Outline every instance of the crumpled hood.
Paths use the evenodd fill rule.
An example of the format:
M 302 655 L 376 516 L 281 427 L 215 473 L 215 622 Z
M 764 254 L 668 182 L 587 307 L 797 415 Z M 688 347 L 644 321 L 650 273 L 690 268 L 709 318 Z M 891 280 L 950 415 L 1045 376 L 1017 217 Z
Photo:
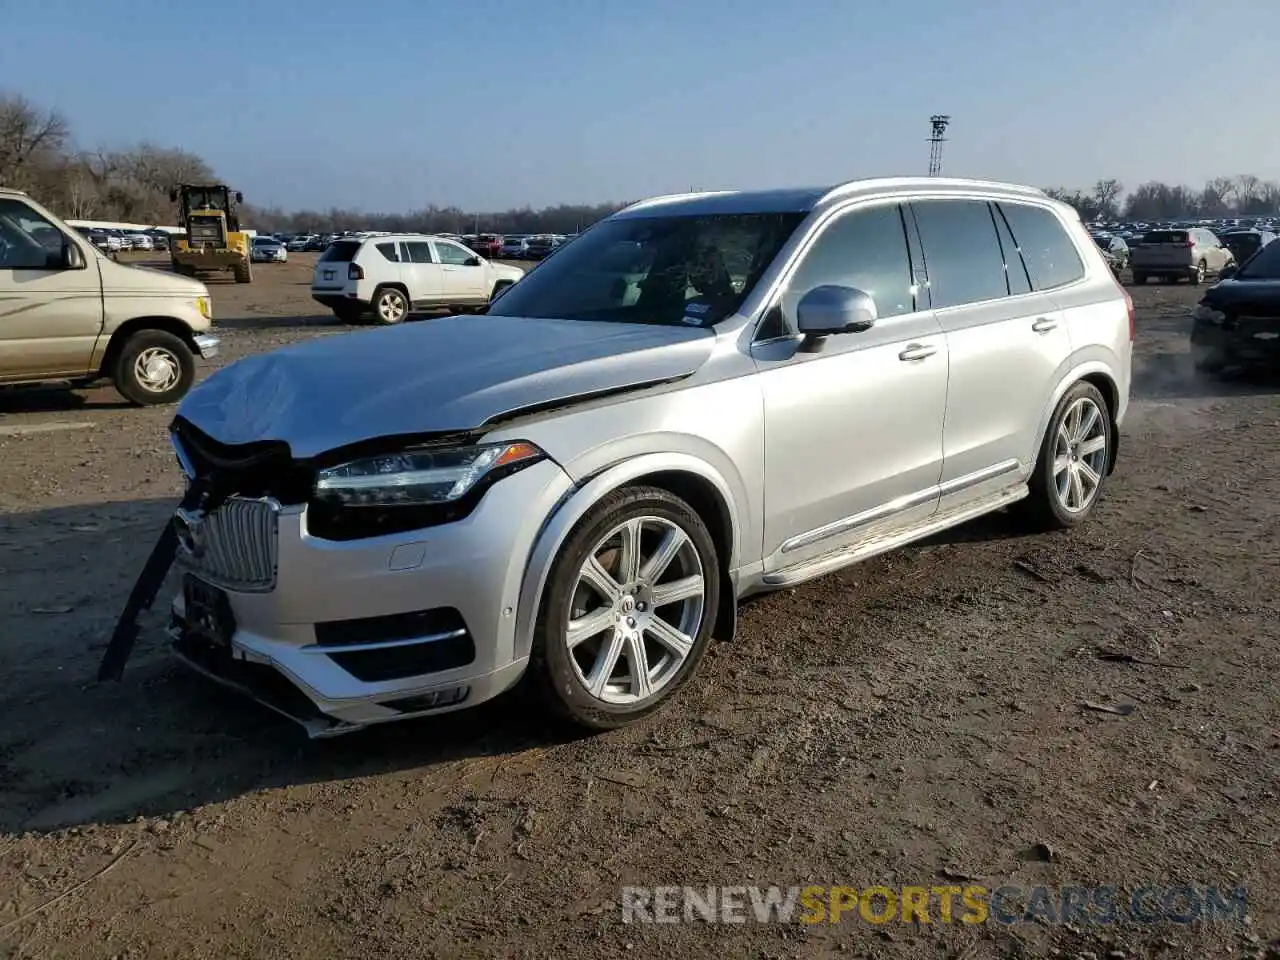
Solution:
M 380 437 L 470 430 L 498 417 L 606 391 L 636 387 L 691 375 L 706 361 L 715 339 L 711 329 L 478 315 L 449 317 L 378 330 L 327 336 L 241 360 L 213 374 L 193 390 L 179 407 L 178 415 L 215 440 L 232 445 L 268 440 L 286 441 L 294 457 L 310 457 L 346 445 Z

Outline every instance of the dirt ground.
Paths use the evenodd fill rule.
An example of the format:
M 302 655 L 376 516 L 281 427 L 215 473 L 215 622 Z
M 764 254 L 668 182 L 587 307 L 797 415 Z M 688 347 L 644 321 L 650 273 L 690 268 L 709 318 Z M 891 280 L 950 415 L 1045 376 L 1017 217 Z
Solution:
M 668 711 L 632 730 L 571 740 L 512 702 L 312 743 L 292 724 L 186 673 L 166 656 L 156 611 L 121 684 L 93 682 L 105 638 L 181 484 L 164 428 L 173 411 L 127 409 L 110 388 L 0 396 L 0 957 L 965 957 L 1280 957 L 1280 704 L 1274 690 L 1280 647 L 1280 387 L 1200 379 L 1185 351 L 1193 287 L 1135 287 L 1139 336 L 1135 396 L 1116 473 L 1095 521 L 1073 534 L 1027 537 L 1001 516 L 744 607 L 737 641 L 714 647 L 695 682 Z M 1109 926 L 917 924 L 622 924 L 621 885 L 934 885 L 1246 886 L 1249 922 Z M 294 254 L 289 265 L 258 268 L 253 286 L 211 283 L 226 359 L 345 329 L 317 311 L 307 293 L 312 257 Z M 1123 716 L 1084 705 L 1136 708 Z

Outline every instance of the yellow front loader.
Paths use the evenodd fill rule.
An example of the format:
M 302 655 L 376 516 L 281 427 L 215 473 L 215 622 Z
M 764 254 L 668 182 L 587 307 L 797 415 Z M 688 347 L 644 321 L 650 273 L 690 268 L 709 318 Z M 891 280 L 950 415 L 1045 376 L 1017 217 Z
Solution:
M 237 208 L 244 201 L 241 192 L 232 193 L 226 185 L 197 185 L 183 184 L 171 191 L 171 200 L 179 205 L 179 223 L 184 232 L 172 239 L 170 247 L 172 265 L 175 272 L 193 277 L 206 272 L 231 271 L 237 283 L 252 282 L 251 243 L 249 235 L 241 231 Z

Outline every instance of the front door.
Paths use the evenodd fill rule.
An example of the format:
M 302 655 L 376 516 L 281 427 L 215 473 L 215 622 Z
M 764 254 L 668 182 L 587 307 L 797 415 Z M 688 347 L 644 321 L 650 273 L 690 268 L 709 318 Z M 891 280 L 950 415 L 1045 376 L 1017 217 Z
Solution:
M 103 321 L 102 289 L 97 256 L 90 244 L 68 236 L 19 197 L 4 197 L 0 199 L 0 381 L 86 376 Z M 63 245 L 72 244 L 81 251 L 79 268 L 63 267 Z
M 947 344 L 932 311 L 916 300 L 916 285 L 900 207 L 893 203 L 858 206 L 826 223 L 785 285 L 778 305 L 766 314 L 752 351 L 760 372 L 765 421 L 764 561 L 766 574 L 793 567 L 881 533 L 926 520 L 936 510 L 947 387 Z M 873 296 L 879 318 L 869 330 L 829 337 L 818 349 L 807 349 L 796 331 L 796 306 L 806 292 L 826 283 L 854 287 Z
M 471 303 L 487 301 L 490 293 L 488 286 L 488 271 L 483 261 L 471 251 L 451 242 L 437 239 L 432 242 L 441 266 L 446 297 L 456 298 L 456 302 Z

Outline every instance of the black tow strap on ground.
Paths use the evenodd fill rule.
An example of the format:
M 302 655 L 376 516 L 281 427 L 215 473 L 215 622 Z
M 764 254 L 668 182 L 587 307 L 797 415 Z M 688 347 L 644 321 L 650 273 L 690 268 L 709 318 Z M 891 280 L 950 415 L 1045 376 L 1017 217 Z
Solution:
M 140 630 L 138 621 L 141 614 L 150 609 L 176 557 L 178 534 L 174 517 L 169 517 L 141 572 L 120 615 L 99 667 L 98 680 L 120 680 L 126 663 L 132 651 Z M 191 510 L 202 504 L 208 491 L 202 484 L 192 483 L 179 505 L 178 510 Z

